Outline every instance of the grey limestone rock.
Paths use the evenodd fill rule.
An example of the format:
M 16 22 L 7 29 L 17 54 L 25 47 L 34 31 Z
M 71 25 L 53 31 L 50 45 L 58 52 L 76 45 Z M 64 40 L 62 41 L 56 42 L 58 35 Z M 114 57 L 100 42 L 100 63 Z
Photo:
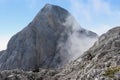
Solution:
M 69 46 L 65 44 L 72 43 L 71 37 L 70 34 L 76 40 L 79 39 L 87 40 L 90 39 L 97 37 L 98 36 L 94 33 L 85 29 L 81 28 L 77 30 L 72 28 L 74 27 L 72 26 L 77 26 L 73 23 L 67 24 L 71 21 L 68 20 L 72 17 L 66 17 L 68 21 L 66 23 L 66 19 L 60 18 L 59 19 L 60 13 L 58 17 L 58 23 L 55 22 L 54 19 L 57 16 L 52 15 L 49 20 L 48 16 L 47 19 L 45 16 L 49 15 L 48 12 L 46 14 L 46 15 L 41 12 L 46 13 L 43 11 L 48 11 L 52 9 L 54 11 L 52 7 L 58 8 L 59 12 L 62 9 L 62 12 L 64 13 L 70 14 L 63 9 L 57 6 L 46 5 L 29 25 L 24 29 L 13 37 L 9 42 L 7 50 L 5 51 L 0 52 L 0 69 L 1 69 L 5 71 L 0 71 L 0 80 L 120 80 L 120 28 L 119 26 L 114 28 L 110 30 L 106 33 L 100 36 L 93 46 L 88 50 L 82 54 L 76 59 L 72 60 L 69 64 L 64 65 L 65 66 L 60 69 L 54 67 L 59 66 L 63 66 L 63 64 L 69 62 L 68 60 L 73 56 L 69 53 L 70 48 L 72 50 L 70 46 L 75 45 L 73 44 Z M 4 70 L 5 69 L 14 69 L 19 68 L 15 70 Z M 24 70 L 31 70 L 33 71 L 22 71 Z M 41 17 L 46 20 L 41 20 Z M 74 35 L 77 34 L 77 38 Z M 65 47 L 70 47 L 68 51 L 68 48 Z M 65 20 L 65 24 L 64 22 L 63 20 Z M 49 26 L 47 26 L 48 24 L 49 22 Z M 50 67 L 52 68 L 54 69 L 50 69 Z M 19 69 L 23 69 L 23 70 L 19 70 Z M 62 19 L 62 21 L 59 20 Z M 45 9 L 48 8 L 47 10 Z M 54 25 L 56 24 L 57 26 Z M 45 69 L 42 68 L 47 68 Z
M 94 45 L 95 46 L 93 46 L 81 56 L 77 59 L 74 61 L 73 61 L 69 64 L 63 68 L 63 70 L 54 77 L 58 77 L 58 80 L 69 80 L 67 79 L 72 80 L 118 80 L 120 79 L 119 75 L 120 77 L 120 49 L 119 45 L 120 39 L 120 27 L 116 27 L 110 30 L 106 33 L 100 36 L 98 40 Z
M 95 33 L 81 28 L 78 24 L 76 25 L 76 21 L 68 11 L 58 6 L 49 4 L 46 4 L 35 17 L 31 23 L 21 31 L 14 35 L 10 40 L 8 44 L 7 49 L 4 54 L 0 54 L 0 70 L 20 69 L 27 70 L 33 70 L 39 68 L 59 68 L 71 61 L 71 57 L 74 57 L 74 54 L 69 53 L 69 48 L 71 45 L 68 46 L 69 43 L 72 43 L 68 40 L 72 34 L 77 32 L 80 36 L 79 35 L 79 39 L 84 39 L 82 38 L 87 37 L 87 39 L 91 39 L 97 38 L 97 34 Z M 78 27 L 81 29 L 77 30 L 72 29 L 77 26 Z M 90 42 L 83 42 L 87 44 Z M 89 44 L 89 46 L 87 48 L 91 46 Z M 93 40 L 92 44 L 94 42 Z

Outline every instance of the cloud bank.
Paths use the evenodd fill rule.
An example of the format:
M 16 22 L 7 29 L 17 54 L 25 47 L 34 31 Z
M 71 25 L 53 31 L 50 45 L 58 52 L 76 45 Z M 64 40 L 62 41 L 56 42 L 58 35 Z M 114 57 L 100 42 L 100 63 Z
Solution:
M 7 44 L 10 38 L 9 36 L 0 36 L 0 51 L 3 50 L 5 50 L 7 46 Z
M 68 27 L 66 28 L 68 28 L 67 32 L 68 38 L 66 42 L 61 41 L 63 40 L 59 41 L 59 43 L 57 47 L 59 50 L 60 48 L 60 53 L 63 54 L 64 57 L 67 52 L 68 61 L 69 60 L 74 60 L 80 56 L 92 46 L 93 46 L 94 42 L 96 41 L 98 37 L 96 36 L 92 37 L 90 37 L 94 35 L 91 35 L 88 33 L 90 36 L 88 36 L 84 33 L 86 32 L 86 33 L 89 31 L 82 29 L 84 28 L 80 27 L 79 23 L 75 20 L 73 16 L 69 15 L 66 19 L 65 23 L 62 24 Z M 83 33 L 78 31 L 81 31 L 80 30 L 85 32 Z M 71 32 L 72 31 L 68 31 L 68 30 L 70 29 L 73 31 Z M 69 54 L 69 58 L 68 56 Z
M 120 25 L 119 23 L 120 17 L 120 10 L 118 9 L 116 9 L 112 8 L 116 5 L 115 4 L 113 5 L 110 1 L 106 0 L 70 0 L 70 7 L 71 11 L 73 14 L 77 19 L 80 23 L 81 24 L 83 24 L 83 27 L 87 27 L 87 28 L 91 29 L 91 30 L 96 32 L 100 35 L 104 33 L 109 29 L 116 26 Z

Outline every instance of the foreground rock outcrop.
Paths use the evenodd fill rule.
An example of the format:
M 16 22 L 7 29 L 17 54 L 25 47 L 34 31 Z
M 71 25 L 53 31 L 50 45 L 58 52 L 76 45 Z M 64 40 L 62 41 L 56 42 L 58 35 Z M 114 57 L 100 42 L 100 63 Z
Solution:
M 86 30 L 80 27 L 80 26 L 70 13 L 66 10 L 58 6 L 49 4 L 46 4 L 37 15 L 30 24 L 21 31 L 13 36 L 10 40 L 7 47 L 7 50 L 0 52 L 0 70 L 23 69 L 21 70 L 32 70 L 40 68 L 59 68 L 63 66 L 72 60 L 76 59 L 79 56 L 92 45 L 97 38 L 97 34 L 91 31 Z
M 99 37 L 98 41 L 95 43 L 93 47 L 92 47 L 87 51 L 80 57 L 74 61 L 72 62 L 63 69 L 60 73 L 55 76 L 58 77 L 58 80 L 120 80 L 120 27 L 115 27 L 117 28 L 114 28 L 110 30 L 106 33 Z
M 54 76 L 59 72 L 59 70 L 55 70 L 49 69 L 51 70 L 47 69 L 39 69 L 39 72 L 25 71 L 27 72 L 20 70 L 16 69 L 14 70 L 5 70 L 0 72 L 0 80 L 57 80 L 57 78 L 51 78 Z

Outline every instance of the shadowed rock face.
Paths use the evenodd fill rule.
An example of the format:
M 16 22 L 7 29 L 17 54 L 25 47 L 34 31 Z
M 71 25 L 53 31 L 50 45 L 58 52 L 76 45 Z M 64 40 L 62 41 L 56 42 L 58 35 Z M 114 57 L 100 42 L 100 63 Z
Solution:
M 69 50 L 66 46 L 69 38 L 75 31 L 84 37 L 91 38 L 89 39 L 97 38 L 97 34 L 90 31 L 89 31 L 82 29 L 77 30 L 73 30 L 74 24 L 75 26 L 75 21 L 73 17 L 72 16 L 71 21 L 70 23 L 66 23 L 69 16 L 71 17 L 71 15 L 69 12 L 62 8 L 58 6 L 49 4 L 46 4 L 37 15 L 30 24 L 21 31 L 12 37 L 9 42 L 7 48 L 7 50 L 2 53 L 0 57 L 0 68 L 1 70 L 10 69 L 17 69 L 15 68 L 26 70 L 33 70 L 33 69 L 41 67 L 42 68 L 57 68 L 61 67 L 65 64 L 69 62 L 72 59 L 70 59 L 73 54 L 69 54 Z M 79 38 L 81 39 L 80 36 Z M 63 47 L 64 46 L 66 47 Z

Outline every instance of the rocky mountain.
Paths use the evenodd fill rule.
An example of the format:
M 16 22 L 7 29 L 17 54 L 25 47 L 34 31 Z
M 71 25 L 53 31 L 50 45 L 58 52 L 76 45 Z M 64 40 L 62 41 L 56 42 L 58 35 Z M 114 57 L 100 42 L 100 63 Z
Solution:
M 40 69 L 36 71 L 30 71 L 26 72 L 19 70 L 8 70 L 0 72 L 0 79 L 3 80 L 120 80 L 120 27 L 116 27 L 110 30 L 106 33 L 100 36 L 99 38 L 94 45 L 77 59 L 73 61 L 64 67 L 65 68 L 54 70 L 56 69 Z
M 72 62 L 63 69 L 60 73 L 55 76 L 56 78 L 57 76 L 58 80 L 120 80 L 120 27 L 116 27 L 110 30 L 106 33 L 99 37 L 98 41 L 87 51 L 80 57 L 74 61 Z
M 58 6 L 49 4 L 46 4 L 40 11 L 33 20 L 30 24 L 21 31 L 14 35 L 10 40 L 7 47 L 7 50 L 0 52 L 0 70 L 23 69 L 21 70 L 32 70 L 40 68 L 47 68 L 45 69 L 52 68 L 60 68 L 71 61 L 75 60 L 78 56 L 79 56 L 85 51 L 91 47 L 98 37 L 97 34 L 91 31 L 81 28 L 80 26 L 71 14 L 66 10 Z

